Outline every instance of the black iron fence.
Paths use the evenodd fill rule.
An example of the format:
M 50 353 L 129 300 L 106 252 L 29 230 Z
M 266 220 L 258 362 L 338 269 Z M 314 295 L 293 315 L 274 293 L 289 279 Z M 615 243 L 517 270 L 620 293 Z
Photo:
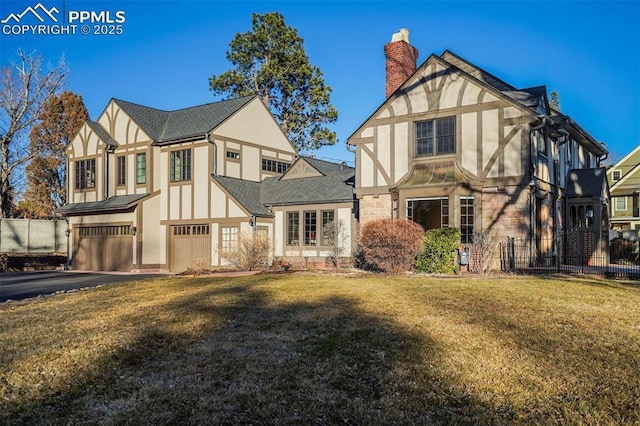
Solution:
M 587 230 L 566 231 L 556 238 L 535 238 L 528 239 L 510 238 L 500 243 L 500 262 L 502 271 L 532 274 L 550 274 L 554 273 L 573 274 L 593 274 L 615 278 L 627 278 L 640 279 L 640 263 L 638 242 L 616 239 L 609 241 L 608 233 L 597 233 Z

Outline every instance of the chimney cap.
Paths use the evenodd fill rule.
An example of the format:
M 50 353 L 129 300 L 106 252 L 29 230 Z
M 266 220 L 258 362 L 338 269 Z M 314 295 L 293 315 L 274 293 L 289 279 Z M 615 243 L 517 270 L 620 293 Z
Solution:
M 391 42 L 404 41 L 409 44 L 409 30 L 406 28 L 401 28 L 398 32 L 393 34 L 392 37 Z

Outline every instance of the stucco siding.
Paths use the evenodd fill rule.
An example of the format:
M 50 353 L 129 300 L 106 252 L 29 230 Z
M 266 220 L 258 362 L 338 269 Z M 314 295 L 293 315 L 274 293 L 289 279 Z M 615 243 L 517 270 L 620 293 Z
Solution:
M 295 150 L 291 145 L 276 122 L 271 116 L 266 108 L 258 98 L 255 99 L 238 111 L 232 117 L 215 129 L 215 134 L 221 136 L 231 139 L 250 142 L 290 153 L 295 154 Z

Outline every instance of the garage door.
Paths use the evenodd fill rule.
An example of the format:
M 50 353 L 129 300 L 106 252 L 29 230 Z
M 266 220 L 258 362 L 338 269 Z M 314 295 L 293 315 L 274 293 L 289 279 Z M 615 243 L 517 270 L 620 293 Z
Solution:
M 129 271 L 132 266 L 132 261 L 133 239 L 130 225 L 122 225 L 118 226 L 86 226 L 77 228 L 75 235 L 75 239 L 73 257 L 73 268 L 79 270 L 124 271 Z
M 209 267 L 211 264 L 211 244 L 210 225 L 202 224 L 196 225 L 180 225 L 171 227 L 170 244 L 170 271 L 175 272 L 182 272 L 190 268 Z

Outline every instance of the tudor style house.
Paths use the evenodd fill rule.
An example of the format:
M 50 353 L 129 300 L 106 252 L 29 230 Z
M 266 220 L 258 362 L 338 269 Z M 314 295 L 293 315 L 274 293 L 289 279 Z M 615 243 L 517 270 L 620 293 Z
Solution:
M 449 226 L 460 229 L 463 244 L 472 242 L 474 232 L 491 233 L 505 239 L 509 237 L 524 240 L 533 261 L 549 260 L 579 252 L 584 260 L 593 255 L 607 255 L 606 237 L 600 237 L 608 228 L 608 186 L 600 161 L 608 155 L 606 149 L 573 120 L 550 107 L 546 87 L 517 88 L 447 50 L 440 55 L 432 54 L 417 68 L 418 51 L 408 43 L 408 30 L 400 30 L 384 48 L 386 60 L 386 98 L 348 139 L 347 143 L 356 148 L 356 189 L 362 223 L 381 217 L 409 218 L 427 229 Z M 569 230 L 591 230 L 596 237 L 570 238 L 576 246 L 568 247 L 563 238 Z
M 610 188 L 612 198 L 611 215 L 611 226 L 614 231 L 636 230 L 640 230 L 640 146 L 638 146 L 614 165 L 607 170 L 607 176 Z
M 312 159 L 297 158 L 296 151 L 261 100 L 254 95 L 173 111 L 164 111 L 116 99 L 110 101 L 96 122 L 87 121 L 67 148 L 68 164 L 68 203 L 57 211 L 68 218 L 70 241 L 69 263 L 74 270 L 165 270 L 179 272 L 192 267 L 216 267 L 228 265 L 223 254 L 235 247 L 243 236 L 256 232 L 265 232 L 272 242 L 272 258 L 279 257 L 295 260 L 319 261 L 327 254 L 321 227 L 334 220 L 343 220 L 346 256 L 350 255 L 351 228 L 353 221 L 353 169 Z

